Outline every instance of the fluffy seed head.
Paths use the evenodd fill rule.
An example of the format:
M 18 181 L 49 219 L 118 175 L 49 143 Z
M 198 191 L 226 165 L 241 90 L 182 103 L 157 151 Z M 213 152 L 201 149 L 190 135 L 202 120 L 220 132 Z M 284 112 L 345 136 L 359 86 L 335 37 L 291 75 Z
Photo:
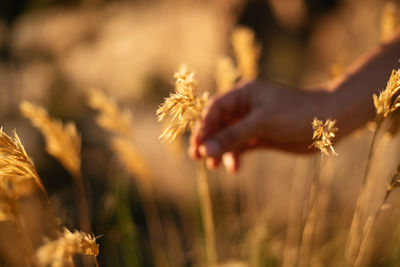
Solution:
M 238 71 L 235 67 L 232 58 L 228 57 L 220 58 L 217 62 L 217 66 L 215 75 L 217 87 L 217 91 L 220 92 L 225 92 L 228 90 L 232 89 L 235 84 L 236 81 L 239 76 L 239 72 Z
M 128 137 L 130 137 L 133 132 L 132 125 L 132 116 L 130 110 L 120 110 L 114 100 L 107 96 L 102 92 L 100 90 L 92 89 L 89 94 L 89 106 L 94 109 L 100 112 L 95 121 L 103 128 L 110 132 Z
M 65 168 L 72 173 L 76 174 L 80 171 L 81 163 L 81 138 L 77 131 L 75 124 L 70 122 L 63 125 L 63 123 L 50 117 L 45 109 L 34 105 L 28 102 L 21 102 L 20 108 L 23 115 L 30 120 L 35 127 L 38 128 L 44 137 L 46 142 L 46 149 L 49 154 L 58 159 Z
M 76 254 L 81 254 L 90 255 L 96 258 L 99 252 L 99 247 L 94 236 L 86 233 L 77 231 L 71 232 L 65 228 L 62 236 L 55 240 L 47 242 L 47 243 L 37 249 L 36 254 L 37 261 L 39 266 L 43 266 L 60 267 L 68 266 L 72 264 L 72 256 Z
M 328 155 L 338 156 L 338 155 L 334 149 L 333 146 L 332 140 L 335 136 L 335 131 L 336 133 L 339 129 L 335 127 L 336 122 L 334 119 L 333 121 L 329 119 L 324 122 L 315 118 L 314 118 L 312 123 L 313 133 L 313 138 L 311 139 L 315 140 L 312 144 L 311 146 L 313 146 L 317 148 L 321 151 L 322 155 L 325 155 L 330 156 Z
M 17 199 L 4 189 L 3 186 L 0 186 L 0 221 L 10 221 L 15 222 L 18 212 L 18 206 Z
M 385 5 L 382 12 L 381 27 L 381 39 L 382 41 L 386 41 L 393 37 L 393 36 L 397 29 L 398 25 L 398 9 L 395 3 L 391 2 L 389 2 L 385 4 Z
M 400 95 L 398 95 L 400 88 L 400 70 L 393 70 L 386 87 L 378 96 L 375 94 L 373 95 L 374 105 L 376 110 L 377 118 L 378 122 L 379 122 L 386 118 L 394 112 L 400 105 Z
M 184 64 L 174 76 L 176 80 L 175 85 L 175 92 L 170 94 L 170 95 L 159 107 L 156 112 L 159 121 L 161 121 L 168 117 L 170 118 L 170 124 L 162 133 L 160 137 L 161 141 L 172 141 L 183 134 L 187 130 L 192 130 L 194 124 L 201 116 L 201 112 L 203 109 L 208 98 L 208 93 L 206 92 L 199 96 L 197 96 L 197 84 L 194 78 L 194 73 L 188 70 Z
M 237 60 L 238 67 L 242 78 L 245 79 L 253 79 L 257 78 L 258 74 L 258 60 L 260 56 L 261 51 L 261 47 L 256 41 L 254 32 L 250 28 L 244 27 L 239 27 L 234 30 L 232 37 L 232 44 L 235 56 Z
M 9 195 L 18 197 L 25 195 L 29 195 L 33 192 L 35 183 L 44 193 L 45 190 L 33 163 L 28 156 L 16 132 L 14 132 L 14 138 L 8 136 L 0 127 L 0 185 Z

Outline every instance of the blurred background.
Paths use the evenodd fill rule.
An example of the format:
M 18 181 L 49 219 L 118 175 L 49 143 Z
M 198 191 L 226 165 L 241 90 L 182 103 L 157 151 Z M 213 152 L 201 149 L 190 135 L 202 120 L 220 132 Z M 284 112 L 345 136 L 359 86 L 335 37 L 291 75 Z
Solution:
M 0 7 L 0 123 L 8 133 L 16 129 L 29 155 L 33 159 L 62 223 L 71 230 L 78 228 L 77 212 L 74 206 L 74 191 L 70 176 L 59 163 L 47 154 L 42 136 L 19 112 L 19 102 L 27 100 L 42 106 L 54 117 L 75 122 L 82 136 L 82 168 L 86 183 L 93 233 L 100 236 L 99 266 L 200 266 L 205 265 L 201 222 L 195 182 L 196 166 L 186 155 L 187 135 L 176 145 L 162 144 L 158 139 L 162 126 L 157 121 L 155 110 L 174 87 L 173 76 L 181 63 L 186 63 L 196 74 L 200 89 L 215 92 L 215 72 L 217 59 L 232 54 L 231 35 L 237 24 L 252 28 L 262 48 L 259 66 L 260 78 L 312 89 L 321 84 L 328 83 L 364 53 L 380 43 L 382 11 L 388 1 L 378 0 L 220 0 L 1 0 Z M 220 266 L 281 266 L 292 250 L 287 241 L 288 218 L 302 226 L 304 215 L 303 201 L 307 198 L 313 174 L 315 155 L 301 156 L 266 150 L 251 153 L 244 158 L 243 167 L 237 175 L 228 175 L 222 170 L 211 172 L 209 178 Z M 341 141 L 338 147 L 339 157 L 326 164 L 326 222 L 319 234 L 313 266 L 328 266 L 340 258 L 357 198 L 371 135 L 367 130 Z M 109 134 L 97 126 L 94 119 L 97 113 L 87 105 L 87 93 L 92 88 L 99 88 L 133 113 L 134 143 L 150 168 L 155 201 L 159 214 L 163 235 L 151 243 L 144 208 L 147 197 L 139 192 L 136 179 L 128 174 L 108 146 Z M 394 206 L 391 211 L 382 215 L 371 254 L 372 266 L 392 266 L 395 230 L 400 210 Z M 384 194 L 388 177 L 395 169 L 399 154 L 394 145 L 381 149 L 387 158 L 377 172 L 382 180 L 380 195 Z M 152 254 L 152 245 L 164 251 L 167 260 L 157 263 Z M 0 254 L 5 267 L 14 259 L 3 250 Z M 388 202 L 399 200 L 394 192 Z M 398 144 L 396 136 L 391 142 Z

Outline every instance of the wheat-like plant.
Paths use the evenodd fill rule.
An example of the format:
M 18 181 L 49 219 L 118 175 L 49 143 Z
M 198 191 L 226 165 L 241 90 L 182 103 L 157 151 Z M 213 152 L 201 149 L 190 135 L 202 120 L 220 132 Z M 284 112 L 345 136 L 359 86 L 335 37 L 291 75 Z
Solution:
M 96 239 L 93 235 L 78 231 L 71 232 L 65 227 L 63 234 L 58 239 L 48 242 L 37 249 L 36 255 L 38 266 L 43 267 L 58 267 L 73 266 L 73 261 L 72 257 L 76 254 L 81 254 L 88 255 L 92 256 L 97 266 L 98 266 L 96 257 L 98 256 L 99 251 L 99 247 L 97 243 L 96 244 Z
M 320 150 L 322 155 L 327 155 L 327 156 L 331 155 L 336 156 L 338 155 L 334 149 L 333 146 L 332 140 L 335 136 L 335 132 L 339 131 L 337 130 L 339 129 L 335 127 L 336 122 L 335 120 L 331 120 L 329 119 L 324 122 L 315 118 L 314 117 L 312 124 L 313 132 L 314 130 L 312 139 L 315 140 L 312 144 L 311 146 L 313 146 Z
M 40 188 L 43 193 L 47 194 L 33 163 L 27 154 L 16 132 L 14 130 L 14 138 L 8 136 L 0 127 L 0 180 L 3 188 L 13 195 L 22 195 L 31 194 L 34 189 L 33 184 L 35 184 Z
M 379 123 L 393 113 L 400 105 L 400 96 L 397 95 L 400 89 L 400 70 L 393 70 L 390 77 L 386 87 L 379 95 L 374 94 L 373 97 L 374 102 L 374 106 L 376 110 L 377 119 L 377 123 Z
M 109 97 L 99 90 L 93 89 L 90 91 L 88 103 L 90 107 L 100 112 L 96 119 L 98 125 L 106 130 L 118 135 L 123 136 L 130 137 L 133 132 L 132 123 L 132 117 L 131 112 L 127 109 L 121 110 L 117 105 L 114 100 Z
M 45 109 L 27 102 L 21 102 L 20 108 L 23 115 L 30 120 L 35 127 L 42 133 L 46 141 L 46 149 L 48 153 L 60 161 L 61 163 L 69 172 L 74 174 L 80 172 L 81 164 L 81 138 L 77 131 L 75 124 L 71 122 L 69 122 L 64 125 L 60 120 L 56 120 L 50 117 Z
M 208 99 L 208 93 L 204 92 L 201 96 L 197 96 L 197 85 L 193 72 L 189 71 L 186 65 L 182 65 L 179 71 L 175 75 L 175 92 L 171 93 L 169 97 L 165 99 L 163 103 L 159 107 L 156 112 L 159 121 L 161 121 L 168 117 L 170 118 L 170 125 L 164 130 L 160 136 L 161 141 L 173 141 L 178 137 L 184 134 L 188 130 L 192 130 L 196 121 L 200 119 L 201 112 Z
M 92 89 L 89 94 L 88 98 L 89 106 L 94 109 L 99 111 L 96 121 L 99 126 L 113 134 L 109 143 L 112 150 L 130 175 L 136 179 L 141 197 L 147 198 L 143 200 L 144 206 L 143 207 L 149 232 L 151 247 L 156 266 L 163 266 L 167 260 L 164 252 L 159 249 L 157 242 L 159 238 L 163 238 L 164 234 L 153 190 L 153 175 L 150 167 L 135 145 L 133 138 L 132 116 L 129 109 L 120 109 L 114 100 L 99 90 Z
M 47 152 L 61 163 L 65 169 L 67 169 L 73 178 L 77 191 L 79 202 L 77 204 L 77 208 L 79 212 L 80 223 L 81 229 L 88 231 L 91 229 L 90 224 L 88 203 L 87 203 L 83 178 L 81 171 L 81 138 L 73 122 L 69 122 L 64 125 L 61 121 L 51 118 L 45 109 L 25 101 L 20 104 L 20 109 L 23 115 L 30 120 L 35 127 L 41 132 L 45 139 L 46 147 Z
M 386 3 L 382 11 L 381 26 L 381 41 L 386 41 L 392 38 L 398 27 L 399 22 L 398 17 L 399 13 L 396 4 L 392 2 L 387 2 L 389 3 Z
M 261 47 L 259 43 L 255 39 L 255 35 L 253 31 L 249 28 L 241 26 L 235 29 L 232 35 L 231 40 L 239 71 L 242 79 L 253 79 L 257 78 L 258 74 L 258 62 L 260 55 L 261 51 Z
M 124 138 L 118 137 L 114 137 L 111 141 L 111 147 L 130 174 L 140 179 L 145 179 L 140 183 L 148 183 L 151 178 L 150 168 L 147 163 L 143 158 L 138 152 L 132 140 Z
M 156 112 L 160 122 L 169 116 L 171 125 L 166 128 L 162 133 L 160 137 L 161 141 L 173 141 L 178 137 L 182 135 L 185 131 L 193 129 L 194 124 L 200 120 L 202 111 L 208 99 L 208 93 L 206 92 L 199 96 L 197 93 L 197 83 L 194 77 L 194 72 L 188 70 L 187 65 L 182 65 L 180 69 L 174 76 L 176 80 L 174 92 L 169 95 L 159 107 Z M 218 260 L 216 246 L 214 223 L 212 212 L 212 207 L 207 174 L 205 165 L 203 161 L 201 166 L 198 171 L 197 180 L 197 188 L 199 196 L 202 214 L 202 220 L 205 233 L 205 237 L 207 260 L 208 264 L 216 264 Z
M 350 266 L 357 262 L 358 265 L 361 259 L 359 248 L 366 241 L 362 241 L 369 234 L 366 231 L 362 232 L 360 228 L 361 218 L 361 208 L 367 193 L 366 187 L 372 160 L 374 156 L 378 133 L 379 133 L 382 125 L 385 120 L 393 115 L 400 105 L 400 96 L 397 95 L 400 89 L 400 74 L 399 70 L 393 70 L 387 83 L 386 88 L 377 95 L 373 94 L 373 101 L 376 112 L 375 122 L 376 126 L 373 135 L 368 154 L 367 162 L 362 181 L 361 188 L 357 201 L 355 210 L 350 228 L 345 250 L 344 262 L 345 266 Z
M 239 73 L 235 66 L 232 58 L 230 57 L 223 57 L 217 61 L 215 77 L 217 89 L 218 92 L 225 92 L 233 88 L 234 85 L 239 76 Z

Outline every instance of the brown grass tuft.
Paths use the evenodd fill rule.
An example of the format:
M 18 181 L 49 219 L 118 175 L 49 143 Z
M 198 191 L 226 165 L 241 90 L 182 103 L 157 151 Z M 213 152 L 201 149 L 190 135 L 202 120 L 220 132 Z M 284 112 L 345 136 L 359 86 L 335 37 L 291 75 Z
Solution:
M 392 38 L 398 27 L 399 22 L 398 19 L 399 12 L 396 4 L 392 2 L 387 2 L 389 3 L 386 3 L 382 11 L 381 26 L 381 41 L 386 41 Z
M 311 146 L 313 146 L 317 148 L 321 151 L 322 155 L 325 155 L 330 156 L 328 155 L 339 156 L 336 152 L 333 147 L 333 144 L 331 139 L 335 137 L 335 131 L 336 133 L 339 129 L 335 127 L 336 122 L 334 119 L 333 121 L 329 119 L 324 122 L 315 118 L 314 119 L 312 123 L 313 132 L 314 130 L 312 139 L 315 140 Z
M 245 27 L 239 27 L 234 30 L 231 38 L 232 44 L 238 67 L 242 79 L 253 79 L 257 78 L 258 74 L 258 61 L 260 56 L 261 50 L 261 46 L 255 39 L 255 35 L 253 31 L 249 28 Z
M 28 102 L 22 102 L 20 105 L 21 112 L 26 118 L 30 119 L 33 124 L 43 135 L 46 141 L 46 149 L 48 153 L 60 161 L 63 166 L 71 173 L 75 174 L 80 172 L 81 164 L 81 138 L 77 131 L 75 124 L 71 122 L 63 125 L 61 121 L 51 118 L 45 110 Z
M 0 182 L 4 189 L 13 195 L 24 195 L 31 194 L 34 189 L 32 181 L 44 192 L 46 192 L 33 163 L 27 154 L 16 132 L 14 132 L 14 138 L 8 136 L 0 127 Z
M 109 97 L 99 90 L 91 89 L 89 96 L 89 106 L 94 109 L 100 112 L 96 119 L 97 124 L 106 130 L 116 134 L 128 137 L 133 133 L 132 124 L 132 117 L 131 113 L 128 109 L 120 110 L 114 100 Z
M 197 84 L 194 78 L 194 73 L 188 70 L 186 66 L 182 65 L 178 73 L 174 76 L 176 80 L 175 87 L 175 92 L 170 94 L 170 95 L 159 107 L 156 112 L 158 116 L 159 121 L 161 121 L 168 117 L 170 118 L 170 125 L 162 133 L 160 137 L 161 141 L 173 141 L 187 130 L 192 130 L 193 127 L 196 121 L 200 119 L 202 109 L 203 109 L 208 99 L 208 93 L 204 92 L 201 96 L 197 96 Z
M 233 61 L 232 58 L 228 57 L 223 57 L 217 61 L 217 66 L 215 76 L 217 87 L 217 91 L 220 92 L 225 92 L 233 88 L 234 85 L 239 76 L 239 73 L 235 66 Z
M 37 261 L 39 266 L 49 266 L 54 267 L 71 266 L 73 263 L 72 256 L 76 254 L 81 254 L 93 256 L 95 262 L 97 262 L 96 258 L 99 252 L 99 247 L 94 236 L 86 233 L 77 231 L 71 232 L 65 228 L 62 236 L 55 240 L 48 242 L 37 249 L 36 254 Z

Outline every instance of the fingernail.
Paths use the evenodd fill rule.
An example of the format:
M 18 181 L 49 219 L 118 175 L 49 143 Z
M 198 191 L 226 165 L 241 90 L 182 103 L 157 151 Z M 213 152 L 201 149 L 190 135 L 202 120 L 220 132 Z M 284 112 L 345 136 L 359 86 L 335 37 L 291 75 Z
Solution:
M 233 156 L 228 154 L 229 155 L 224 155 L 223 158 L 223 162 L 226 169 L 229 173 L 234 173 L 236 172 L 235 163 Z
M 209 141 L 204 142 L 204 144 L 199 147 L 199 151 L 202 156 L 205 157 L 216 157 L 220 156 L 221 152 L 221 150 L 220 146 L 216 141 L 212 140 L 207 140 Z

